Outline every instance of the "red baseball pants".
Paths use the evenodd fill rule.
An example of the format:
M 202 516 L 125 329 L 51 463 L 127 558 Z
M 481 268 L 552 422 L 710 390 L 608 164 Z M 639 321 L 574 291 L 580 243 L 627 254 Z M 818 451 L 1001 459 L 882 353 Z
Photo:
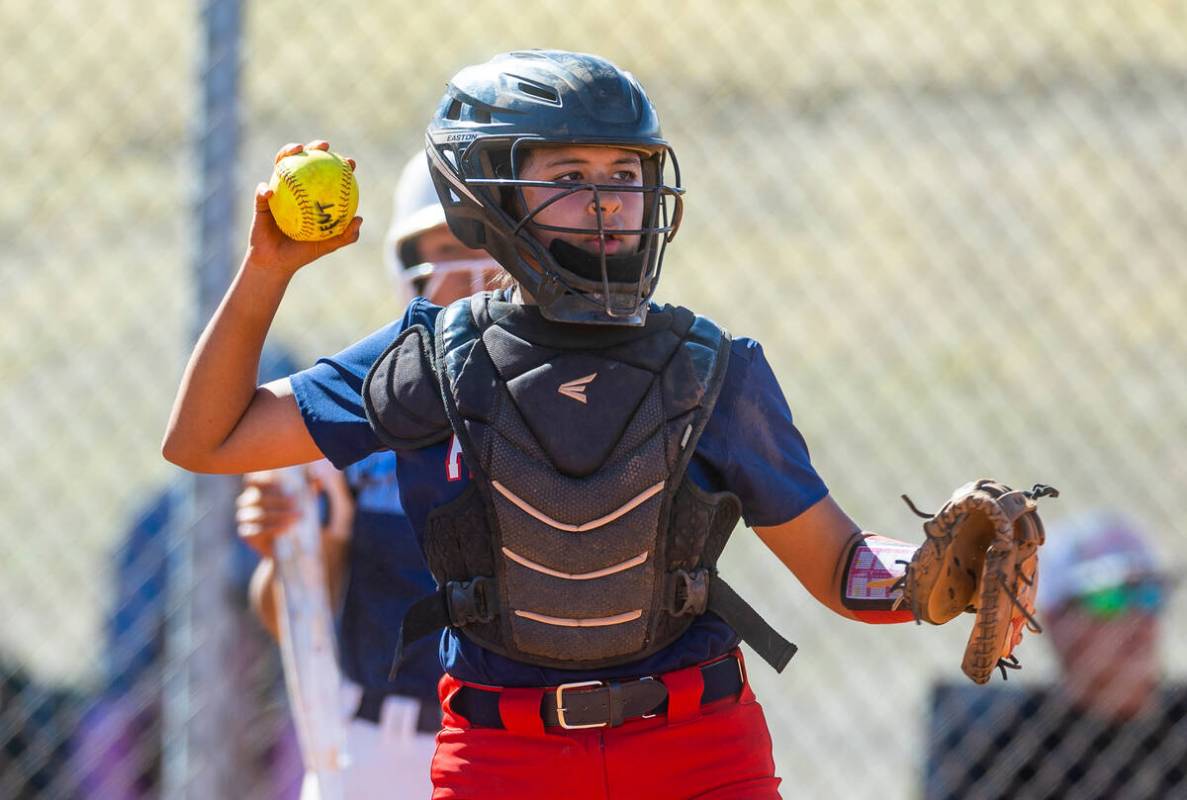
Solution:
M 499 707 L 506 728 L 475 728 L 450 708 L 449 699 L 465 684 L 446 674 L 439 685 L 445 718 L 432 765 L 434 800 L 773 800 L 778 800 L 779 779 L 775 777 L 771 741 L 762 710 L 746 682 L 740 695 L 700 706 L 701 680 L 698 666 L 660 676 L 669 691 L 669 713 L 655 718 L 630 720 L 619 727 L 579 730 L 544 727 L 539 718 L 540 689 L 503 690 Z

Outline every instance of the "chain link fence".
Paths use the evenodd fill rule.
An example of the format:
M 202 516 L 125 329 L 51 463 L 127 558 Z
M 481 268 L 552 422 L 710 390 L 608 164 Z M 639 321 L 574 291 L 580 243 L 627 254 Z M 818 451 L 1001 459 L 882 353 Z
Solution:
M 1049 519 L 1094 506 L 1130 508 L 1172 564 L 1186 562 L 1187 408 L 1187 269 L 1187 8 L 1181 2 L 846 0 L 575 4 L 546 0 L 527 6 L 330 1 L 303 7 L 262 0 L 242 8 L 231 243 L 245 243 L 251 193 L 282 143 L 324 137 L 359 161 L 362 241 L 301 273 L 277 319 L 271 345 L 300 367 L 361 337 L 400 312 L 380 255 L 395 181 L 453 71 L 507 49 L 542 46 L 597 52 L 634 71 L 657 104 L 689 187 L 684 225 L 668 256 L 660 298 L 688 305 L 764 345 L 822 474 L 838 501 L 866 528 L 917 542 L 918 522 L 897 499 L 905 491 L 923 507 L 938 506 L 957 484 L 988 474 L 1016 486 L 1048 481 L 1064 491 Z M 3 129 L 13 150 L 0 200 L 0 391 L 5 445 L 0 451 L 0 699 L 0 798 L 193 796 L 191 775 L 230 762 L 239 797 L 293 796 L 299 778 L 274 648 L 245 610 L 246 556 L 238 551 L 223 491 L 204 492 L 161 460 L 157 446 L 200 313 L 194 274 L 201 244 L 196 211 L 205 189 L 198 152 L 208 16 L 203 6 L 111 0 L 86 4 L 3 0 Z M 749 532 L 738 531 L 723 568 L 801 651 L 783 677 L 755 665 L 751 675 L 767 711 L 786 797 L 922 797 L 926 756 L 936 725 L 974 725 L 939 710 L 932 686 L 955 679 L 967 626 L 873 628 L 841 620 L 814 602 Z M 1028 637 L 1010 686 L 1033 691 L 1058 677 L 1047 637 Z M 219 638 L 236 656 L 212 674 L 190 669 L 213 641 L 180 622 L 196 607 L 220 615 Z M 239 716 L 217 741 L 186 734 L 187 726 L 230 696 Z M 222 570 L 195 574 L 189 535 L 201 526 Z M 1187 672 L 1187 640 L 1168 635 L 1162 656 L 1172 684 Z M 1182 630 L 1187 602 L 1173 595 L 1164 629 Z

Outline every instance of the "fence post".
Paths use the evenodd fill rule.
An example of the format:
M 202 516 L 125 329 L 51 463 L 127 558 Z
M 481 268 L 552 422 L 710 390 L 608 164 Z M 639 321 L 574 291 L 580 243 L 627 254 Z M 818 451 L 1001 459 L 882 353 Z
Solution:
M 236 707 L 235 677 L 231 672 L 235 608 L 231 578 L 233 500 L 238 483 L 230 476 L 192 476 L 185 510 L 172 530 L 170 597 L 167 638 L 168 663 L 163 704 L 162 797 L 200 800 L 244 796 L 249 776 L 240 763 L 244 747 L 237 747 L 242 721 Z M 212 315 L 230 281 L 235 263 L 232 238 L 236 235 L 239 79 L 242 20 L 241 0 L 202 0 L 200 7 L 202 37 L 199 66 L 200 103 L 192 135 L 199 172 L 193 207 L 199 233 L 193 245 L 193 278 L 196 289 L 194 339 Z

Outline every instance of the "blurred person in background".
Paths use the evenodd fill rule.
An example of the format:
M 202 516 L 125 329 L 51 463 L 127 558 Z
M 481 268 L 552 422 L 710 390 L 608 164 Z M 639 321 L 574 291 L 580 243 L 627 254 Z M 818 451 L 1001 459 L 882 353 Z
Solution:
M 338 472 L 325 460 L 309 466 L 307 472 L 326 497 L 328 509 L 323 530 L 328 583 L 338 616 L 338 653 L 344 680 L 342 707 L 349 711 L 344 789 L 348 798 L 428 797 L 432 791 L 429 768 L 441 719 L 436 687 L 442 672 L 435 639 L 427 638 L 410 645 L 395 681 L 388 679 L 402 619 L 412 602 L 436 588 L 403 508 L 396 483 L 396 453 L 384 449 Z M 395 191 L 393 219 L 385 241 L 384 259 L 397 286 L 399 308 L 420 296 L 439 306 L 484 290 L 502 271 L 485 251 L 468 249 L 450 233 L 422 150 L 404 166 Z M 277 636 L 278 610 L 272 587 L 276 574 L 271 552 L 274 538 L 291 528 L 296 510 L 277 482 L 277 474 L 265 472 L 245 475 L 245 487 L 238 501 L 239 532 L 263 557 L 253 579 L 253 603 L 269 631 Z M 317 788 L 307 780 L 301 800 L 313 800 Z
M 1164 612 L 1174 581 L 1139 527 L 1116 513 L 1092 512 L 1050 527 L 1039 583 L 1039 612 L 1060 669 L 1054 686 L 982 689 L 943 685 L 934 692 L 926 786 L 927 800 L 1074 798 L 1078 800 L 1137 798 L 1145 800 L 1187 797 L 1187 687 L 1163 685 L 1161 646 L 1164 633 Z
M 171 550 L 171 529 L 186 522 L 187 488 L 176 480 L 150 499 L 133 515 L 131 524 L 114 551 L 115 596 L 105 622 L 103 650 L 99 658 L 100 688 L 86 703 L 72 742 L 71 769 L 81 797 L 91 800 L 146 800 L 160 796 L 164 727 L 161 719 L 167 661 L 166 642 L 172 583 L 177 580 L 179 554 Z M 292 777 L 301 762 L 289 721 L 277 712 L 284 694 L 279 657 L 250 615 L 247 603 L 239 599 L 243 613 L 234 617 L 237 661 L 227 672 L 242 707 L 252 712 L 243 719 L 243 730 L 228 732 L 228 736 L 244 737 L 256 748 L 246 758 L 255 771 L 243 779 L 255 798 L 295 798 L 300 784 Z M 235 598 L 244 598 L 259 558 L 236 535 L 230 520 L 225 531 L 231 543 L 230 583 Z M 286 351 L 268 346 L 261 360 L 260 379 L 289 374 L 297 363 Z

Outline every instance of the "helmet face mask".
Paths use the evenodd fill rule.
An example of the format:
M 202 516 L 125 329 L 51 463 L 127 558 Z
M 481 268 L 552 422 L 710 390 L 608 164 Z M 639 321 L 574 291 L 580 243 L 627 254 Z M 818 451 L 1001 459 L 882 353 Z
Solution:
M 486 248 L 533 298 L 546 318 L 571 323 L 639 325 L 645 321 L 647 305 L 656 288 L 666 246 L 679 228 L 682 205 L 679 169 L 675 156 L 661 134 L 654 109 L 633 77 L 598 57 L 559 51 L 532 51 L 505 55 L 462 71 L 452 80 L 426 136 L 430 167 L 451 230 L 466 246 Z M 641 185 L 524 179 L 522 169 L 530 151 L 551 146 L 611 147 L 640 154 Z M 642 219 L 636 228 L 606 227 L 601 202 L 606 193 L 642 195 Z M 588 199 L 594 211 L 586 228 L 551 224 L 539 218 L 549 207 L 575 195 Z M 594 253 L 561 241 L 546 247 L 532 230 L 595 240 L 601 244 Z M 605 241 L 620 237 L 639 238 L 636 252 L 608 255 Z M 531 208 L 524 189 L 552 190 L 551 196 Z

